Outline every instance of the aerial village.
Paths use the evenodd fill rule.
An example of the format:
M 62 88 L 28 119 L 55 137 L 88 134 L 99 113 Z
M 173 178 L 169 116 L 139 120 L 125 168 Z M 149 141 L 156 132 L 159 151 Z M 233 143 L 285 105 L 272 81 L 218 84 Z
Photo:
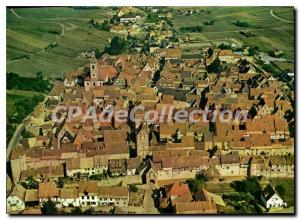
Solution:
M 294 133 L 289 129 L 293 119 L 288 116 L 294 112 L 294 93 L 289 84 L 280 80 L 271 74 L 259 68 L 247 53 L 237 53 L 232 49 L 220 49 L 217 43 L 186 49 L 181 48 L 179 43 L 174 42 L 175 34 L 168 22 L 161 22 L 150 25 L 140 24 L 140 16 L 120 14 L 120 21 L 110 27 L 111 32 L 122 32 L 132 36 L 141 32 L 150 32 L 151 38 L 158 46 L 150 47 L 148 53 L 141 52 L 141 45 L 137 44 L 132 52 L 115 55 L 103 54 L 97 60 L 94 53 L 90 53 L 87 68 L 67 73 L 62 81 L 56 81 L 52 91 L 35 109 L 25 126 L 25 130 L 31 137 L 22 137 L 11 151 L 8 162 L 10 171 L 7 184 L 7 211 L 12 214 L 41 214 L 45 206 L 53 205 L 56 210 L 61 213 L 119 214 L 213 214 L 230 213 L 228 207 L 233 206 L 226 194 L 226 188 L 213 189 L 217 184 L 258 179 L 262 186 L 259 196 L 261 202 L 258 206 L 266 213 L 271 208 L 285 208 L 288 204 L 267 179 L 276 178 L 294 177 Z M 114 120 L 94 122 L 91 118 L 82 123 L 80 116 L 70 121 L 66 120 L 68 112 L 61 114 L 61 121 L 53 122 L 51 115 L 55 108 L 62 106 L 79 106 L 84 114 L 90 106 L 96 106 L 97 115 L 110 107 L 128 112 L 136 106 L 144 106 L 143 110 L 136 111 L 134 117 L 142 119 L 135 123 L 126 119 L 121 122 Z M 216 121 L 178 122 L 173 118 L 177 111 L 184 110 L 192 112 L 206 107 L 215 112 L 244 110 L 248 112 L 245 122 L 233 119 L 226 122 Z M 146 112 L 152 110 L 157 112 L 159 118 L 166 118 L 168 113 L 161 110 L 172 106 L 171 120 L 158 120 L 149 122 L 143 119 Z M 233 48 L 240 42 L 230 39 L 230 44 Z M 166 13 L 161 15 L 167 17 L 173 14 Z M 202 115 L 193 115 L 202 119 Z

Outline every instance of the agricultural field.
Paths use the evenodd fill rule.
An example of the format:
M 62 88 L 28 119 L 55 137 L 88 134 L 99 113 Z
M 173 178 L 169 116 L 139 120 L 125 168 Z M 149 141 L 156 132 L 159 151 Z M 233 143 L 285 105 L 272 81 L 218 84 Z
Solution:
M 216 7 L 199 7 L 193 9 L 200 9 L 199 13 L 188 15 L 183 15 L 179 13 L 173 13 L 173 21 L 174 26 L 178 31 L 181 27 L 192 26 L 202 26 L 204 30 L 200 33 L 191 33 L 190 35 L 195 38 L 205 41 L 210 40 L 220 40 L 226 38 L 234 38 L 240 40 L 246 45 L 254 47 L 254 46 L 258 46 L 260 50 L 266 52 L 277 49 L 281 50 L 285 53 L 284 56 L 289 60 L 294 60 L 294 9 L 291 7 Z M 248 31 L 255 35 L 254 37 L 245 37 L 238 32 L 241 30 Z M 237 21 L 245 22 L 248 26 L 242 27 L 232 24 Z M 213 25 L 205 25 L 205 21 L 213 21 Z M 175 9 L 180 10 L 180 8 L 176 8 Z
M 88 60 L 84 58 L 77 57 L 81 52 L 93 50 L 97 48 L 102 51 L 108 43 L 110 39 L 117 34 L 96 29 L 88 23 L 92 19 L 102 22 L 111 11 L 100 8 L 88 8 L 60 7 L 48 7 L 46 8 L 7 8 L 7 68 L 6 72 L 13 72 L 23 76 L 34 77 L 37 72 L 41 71 L 44 77 L 54 78 L 61 77 L 67 72 L 72 71 L 86 64 Z
M 6 101 L 7 112 L 6 113 L 6 143 L 8 144 L 13 135 L 14 132 L 16 128 L 22 121 L 27 116 L 33 111 L 35 106 L 44 99 L 44 95 L 36 92 L 30 91 L 7 90 Z

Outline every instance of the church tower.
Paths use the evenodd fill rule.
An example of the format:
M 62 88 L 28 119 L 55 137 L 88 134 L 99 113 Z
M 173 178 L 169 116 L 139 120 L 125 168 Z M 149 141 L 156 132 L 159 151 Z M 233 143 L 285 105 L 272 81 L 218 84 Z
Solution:
M 97 61 L 96 59 L 92 59 L 90 65 L 90 75 L 91 81 L 98 81 L 98 72 Z
M 149 135 L 148 126 L 145 124 L 141 124 L 138 130 L 137 137 L 137 157 L 138 155 L 141 159 L 144 158 L 145 158 L 148 153 L 149 149 Z

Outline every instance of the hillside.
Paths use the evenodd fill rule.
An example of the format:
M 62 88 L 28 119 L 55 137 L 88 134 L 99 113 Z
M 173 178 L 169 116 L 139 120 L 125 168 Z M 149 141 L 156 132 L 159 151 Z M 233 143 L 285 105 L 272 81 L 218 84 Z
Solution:
M 90 51 L 97 48 L 102 50 L 112 37 L 117 34 L 95 29 L 89 22 L 92 18 L 100 21 L 106 18 L 110 11 L 103 8 L 84 8 L 60 7 L 50 7 L 46 8 L 7 8 L 7 72 L 15 72 L 22 76 L 34 77 L 38 71 L 42 72 L 44 76 L 54 78 L 62 76 L 65 73 L 74 70 L 88 62 L 86 58 L 77 58 L 81 52 Z

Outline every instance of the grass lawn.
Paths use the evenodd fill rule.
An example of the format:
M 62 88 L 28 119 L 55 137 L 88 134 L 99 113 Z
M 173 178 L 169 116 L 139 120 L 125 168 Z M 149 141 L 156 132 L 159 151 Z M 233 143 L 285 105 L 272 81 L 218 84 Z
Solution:
M 230 186 L 231 182 L 228 181 L 224 182 L 226 181 L 222 182 L 207 182 L 204 187 L 206 190 L 212 193 L 221 194 L 235 193 L 236 192 L 235 189 Z
M 294 206 L 295 194 L 294 188 L 295 180 L 294 178 L 271 178 L 270 180 L 271 184 L 275 187 L 278 185 L 282 185 L 284 187 L 285 191 L 285 195 L 283 195 L 283 199 L 287 202 L 288 206 L 288 207 L 293 206 Z
M 274 208 L 269 211 L 269 213 L 279 213 L 277 214 L 284 213 L 294 213 L 295 212 L 294 207 L 290 207 L 286 208 L 282 208 L 284 209 L 280 208 L 278 209 Z

